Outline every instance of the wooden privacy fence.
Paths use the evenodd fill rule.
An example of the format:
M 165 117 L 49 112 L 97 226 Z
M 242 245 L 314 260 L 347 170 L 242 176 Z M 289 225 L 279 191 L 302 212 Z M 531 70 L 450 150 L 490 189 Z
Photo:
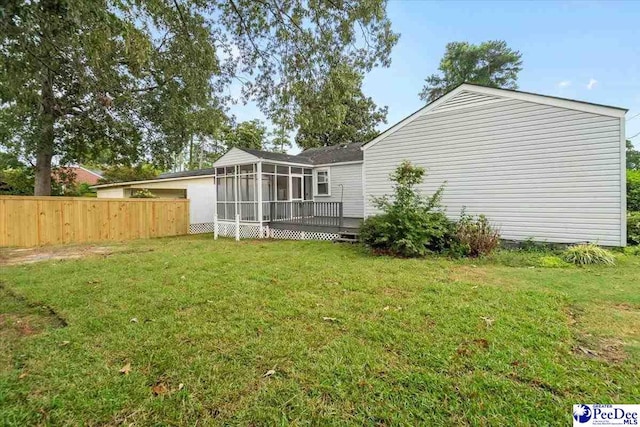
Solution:
M 126 240 L 141 238 L 181 235 L 189 234 L 189 199 L 111 199 L 58 197 L 0 196 L 0 246 L 11 246 L 28 247 L 41 245 Z

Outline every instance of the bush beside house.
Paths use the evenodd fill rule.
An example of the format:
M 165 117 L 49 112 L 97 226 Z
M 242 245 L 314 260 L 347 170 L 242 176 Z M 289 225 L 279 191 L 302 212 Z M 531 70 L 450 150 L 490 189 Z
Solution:
M 361 240 L 376 252 L 405 257 L 420 257 L 432 253 L 448 253 L 456 255 L 477 256 L 488 254 L 499 245 L 499 232 L 492 227 L 485 216 L 474 217 L 464 214 L 457 224 L 447 218 L 441 205 L 441 197 L 444 190 L 444 183 L 432 196 L 422 196 L 416 188 L 424 179 L 425 169 L 404 161 L 389 178 L 394 183 L 394 193 L 392 197 L 387 196 L 373 199 L 374 203 L 383 213 L 367 218 L 360 229 Z

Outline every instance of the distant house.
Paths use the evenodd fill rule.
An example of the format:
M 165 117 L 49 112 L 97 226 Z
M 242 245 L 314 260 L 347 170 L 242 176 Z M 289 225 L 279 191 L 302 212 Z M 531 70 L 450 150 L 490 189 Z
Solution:
M 296 156 L 234 147 L 215 162 L 212 169 L 162 177 L 152 181 L 98 186 L 98 197 L 124 197 L 134 188 L 184 188 L 193 208 L 201 210 L 199 230 L 212 230 L 216 218 L 219 234 L 233 236 L 332 239 L 342 232 L 354 232 L 362 218 L 377 213 L 370 198 L 393 193 L 389 175 L 403 159 L 427 168 L 427 177 L 420 189 L 430 194 L 446 181 L 443 202 L 450 218 L 457 218 L 463 207 L 471 214 L 485 213 L 501 230 L 502 238 L 517 240 L 529 239 L 552 242 L 596 242 L 604 245 L 625 246 L 626 230 L 624 109 L 529 93 L 463 84 L 390 128 L 371 141 L 306 150 Z M 194 179 L 199 179 L 200 190 L 190 192 L 187 185 L 196 185 Z
M 84 183 L 90 185 L 96 185 L 102 177 L 99 171 L 94 171 L 81 166 L 64 166 L 59 168 L 59 171 L 54 172 L 54 179 L 56 179 L 63 174 L 68 175 L 72 175 L 76 178 L 74 180 L 76 184 L 80 184 Z

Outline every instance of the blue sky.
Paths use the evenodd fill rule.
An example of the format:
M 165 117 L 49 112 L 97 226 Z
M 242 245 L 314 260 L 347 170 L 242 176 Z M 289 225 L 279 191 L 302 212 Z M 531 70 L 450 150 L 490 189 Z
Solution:
M 383 128 L 393 124 L 424 105 L 417 95 L 423 85 L 426 76 L 436 71 L 446 45 L 449 41 L 467 41 L 473 43 L 496 39 L 505 40 L 509 46 L 523 53 L 523 68 L 517 81 L 521 90 L 628 108 L 626 134 L 630 137 L 640 132 L 640 116 L 630 119 L 640 112 L 640 1 L 566 2 L 446 1 L 390 0 L 387 11 L 395 31 L 402 35 L 392 54 L 392 65 L 388 68 L 374 70 L 366 76 L 362 90 L 378 104 L 389 106 L 388 122 Z M 252 105 L 237 105 L 232 110 L 240 120 L 263 118 Z M 640 148 L 640 134 L 632 140 Z

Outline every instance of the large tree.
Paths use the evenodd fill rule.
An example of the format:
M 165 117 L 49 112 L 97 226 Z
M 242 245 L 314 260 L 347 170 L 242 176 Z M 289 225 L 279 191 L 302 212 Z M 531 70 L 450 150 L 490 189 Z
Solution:
M 626 140 L 626 165 L 627 169 L 632 170 L 640 170 L 640 151 L 635 148 L 631 140 Z
M 377 135 L 376 126 L 382 122 L 386 122 L 387 107 L 378 108 L 372 99 L 364 95 L 361 88 L 363 77 L 361 73 L 349 66 L 341 63 L 333 67 L 323 80 L 309 87 L 302 97 L 294 120 L 298 128 L 296 139 L 297 145 L 303 148 L 307 148 L 357 142 L 365 142 Z
M 227 149 L 233 147 L 240 147 L 261 150 L 266 142 L 267 130 L 265 124 L 259 120 L 255 119 L 254 120 L 246 121 L 231 125 L 223 135 L 223 141 Z
M 426 83 L 419 95 L 420 99 L 430 102 L 438 98 L 462 83 L 474 83 L 492 87 L 502 88 L 517 89 L 517 77 L 522 68 L 522 54 L 518 51 L 510 49 L 504 41 L 487 41 L 476 45 L 465 42 L 453 42 L 447 44 L 445 54 L 438 67 L 439 73 L 432 74 L 425 79 Z
M 150 158 L 160 166 L 165 165 L 191 141 L 194 135 L 205 136 L 217 131 L 212 124 L 222 123 L 231 81 L 241 81 L 243 99 L 255 100 L 270 120 L 293 124 L 292 115 L 306 84 L 322 80 L 339 57 L 345 57 L 356 71 L 365 72 L 378 65 L 388 66 L 391 49 L 397 39 L 386 16 L 386 0 L 223 0 L 215 1 L 193 0 L 12 0 L 0 12 L 0 143 L 36 161 L 35 194 L 50 194 L 52 158 L 57 157 L 62 164 L 108 155 L 110 162 L 126 164 Z

